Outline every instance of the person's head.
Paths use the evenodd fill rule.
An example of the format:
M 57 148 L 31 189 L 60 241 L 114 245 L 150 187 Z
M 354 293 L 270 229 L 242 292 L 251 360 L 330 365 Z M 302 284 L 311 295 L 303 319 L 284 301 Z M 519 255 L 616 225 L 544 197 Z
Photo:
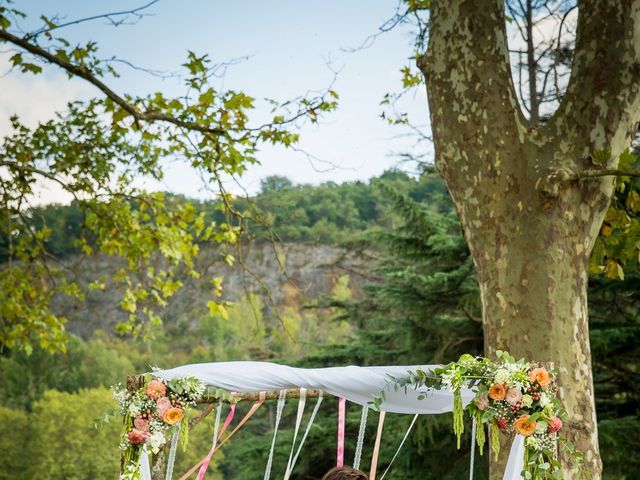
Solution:
M 348 466 L 343 466 L 341 467 L 336 467 L 332 469 L 323 476 L 322 480 L 369 480 L 365 473 L 361 471 Z

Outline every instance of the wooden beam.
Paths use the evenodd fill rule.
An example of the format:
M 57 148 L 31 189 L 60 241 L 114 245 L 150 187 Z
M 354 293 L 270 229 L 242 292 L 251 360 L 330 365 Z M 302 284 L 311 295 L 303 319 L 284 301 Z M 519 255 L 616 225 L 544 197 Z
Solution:
M 232 396 L 238 401 L 258 401 L 260 393 L 258 392 L 246 392 L 244 393 L 236 393 Z M 204 395 L 197 403 L 215 403 L 221 400 L 225 403 L 229 401 L 214 394 L 212 395 Z M 300 389 L 286 389 L 286 398 L 300 398 Z M 277 390 L 266 392 L 265 400 L 277 400 L 281 391 Z M 306 393 L 306 398 L 315 398 L 319 396 L 321 390 L 315 389 L 308 389 Z

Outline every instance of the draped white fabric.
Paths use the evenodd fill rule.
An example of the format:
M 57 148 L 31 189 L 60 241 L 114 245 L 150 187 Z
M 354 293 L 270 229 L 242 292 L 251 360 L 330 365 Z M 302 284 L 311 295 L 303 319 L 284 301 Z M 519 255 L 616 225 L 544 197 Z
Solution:
M 408 414 L 434 414 L 452 411 L 453 406 L 452 393 L 446 390 L 420 389 L 408 388 L 406 392 L 402 390 L 396 391 L 387 389 L 391 377 L 399 378 L 407 375 L 408 370 L 414 371 L 419 368 L 432 369 L 438 366 L 386 366 L 364 367 L 353 366 L 309 369 L 296 368 L 272 363 L 246 361 L 197 364 L 187 365 L 168 370 L 155 372 L 158 376 L 167 379 L 192 375 L 206 383 L 233 392 L 253 392 L 300 388 L 319 389 L 336 396 L 341 396 L 354 403 L 361 405 L 367 405 L 384 390 L 386 398 L 381 407 L 386 412 Z M 462 392 L 462 398 L 465 405 L 473 399 L 474 393 L 465 388 Z M 426 399 L 418 399 L 418 395 L 426 395 Z
M 238 361 L 234 362 L 207 363 L 186 365 L 172 369 L 153 372 L 159 377 L 168 380 L 178 377 L 195 376 L 207 384 L 233 392 L 242 393 L 302 388 L 322 390 L 338 397 L 344 397 L 351 402 L 364 406 L 369 404 L 385 390 L 385 398 L 380 408 L 386 412 L 404 414 L 436 414 L 453 411 L 453 392 L 446 390 L 438 390 L 427 388 L 394 389 L 391 379 L 405 377 L 409 371 L 424 370 L 432 370 L 439 365 L 387 366 L 361 367 L 355 366 L 306 369 L 296 368 L 278 364 L 265 362 Z M 517 440 L 511 450 L 509 463 L 504 475 L 503 480 L 519 480 L 524 450 L 524 442 Z M 468 388 L 461 391 L 464 406 L 474 398 L 474 393 Z

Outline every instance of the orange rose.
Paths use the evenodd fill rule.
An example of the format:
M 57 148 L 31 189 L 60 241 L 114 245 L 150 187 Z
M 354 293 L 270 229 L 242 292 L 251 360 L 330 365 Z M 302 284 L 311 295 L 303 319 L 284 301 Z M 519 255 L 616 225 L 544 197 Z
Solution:
M 175 424 L 181 421 L 184 415 L 182 409 L 176 407 L 172 407 L 165 412 L 162 417 L 163 421 L 168 424 L 171 425 Z
M 523 414 L 514 422 L 514 430 L 519 434 L 526 437 L 532 435 L 536 430 L 536 422 L 529 419 L 529 415 Z
M 150 381 L 146 389 L 146 394 L 149 398 L 154 399 L 158 399 L 166 395 L 166 386 L 163 382 L 154 379 Z
M 497 401 L 504 400 L 508 389 L 506 385 L 502 384 L 495 384 L 490 387 L 488 395 L 492 400 Z
M 551 382 L 551 376 L 544 367 L 533 368 L 529 374 L 530 382 L 537 382 L 540 386 L 544 388 L 548 386 Z

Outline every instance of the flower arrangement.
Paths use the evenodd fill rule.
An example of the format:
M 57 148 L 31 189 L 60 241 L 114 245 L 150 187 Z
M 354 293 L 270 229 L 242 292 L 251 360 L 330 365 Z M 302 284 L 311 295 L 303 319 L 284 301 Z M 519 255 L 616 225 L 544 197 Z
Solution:
M 432 372 L 418 371 L 398 383 L 402 386 L 413 385 L 417 387 L 426 386 L 439 389 L 444 388 L 451 390 L 454 394 L 453 427 L 460 449 L 460 439 L 464 429 L 463 416 L 464 409 L 480 425 L 476 430 L 476 442 L 482 455 L 486 439 L 484 425 L 488 427 L 490 448 L 496 457 L 500 450 L 500 432 L 516 433 L 525 437 L 525 456 L 523 478 L 535 480 L 562 478 L 561 466 L 556 457 L 558 435 L 566 418 L 566 413 L 557 397 L 556 374 L 541 365 L 518 360 L 504 351 L 496 351 L 499 362 L 493 362 L 487 358 L 462 355 L 458 361 L 436 369 Z M 463 409 L 461 390 L 463 386 L 475 390 L 475 398 Z M 572 451 L 575 458 L 580 461 L 580 452 Z M 571 451 L 570 446 L 564 446 Z
M 202 396 L 206 389 L 205 385 L 195 377 L 182 377 L 166 381 L 162 379 L 147 376 L 142 387 L 133 393 L 119 386 L 114 389 L 114 396 L 118 403 L 124 419 L 120 448 L 123 452 L 124 464 L 120 480 L 133 480 L 139 478 L 138 461 L 144 445 L 154 454 L 158 453 L 174 433 L 179 433 L 180 442 L 184 450 L 188 441 L 188 408 L 196 405 L 197 400 Z

